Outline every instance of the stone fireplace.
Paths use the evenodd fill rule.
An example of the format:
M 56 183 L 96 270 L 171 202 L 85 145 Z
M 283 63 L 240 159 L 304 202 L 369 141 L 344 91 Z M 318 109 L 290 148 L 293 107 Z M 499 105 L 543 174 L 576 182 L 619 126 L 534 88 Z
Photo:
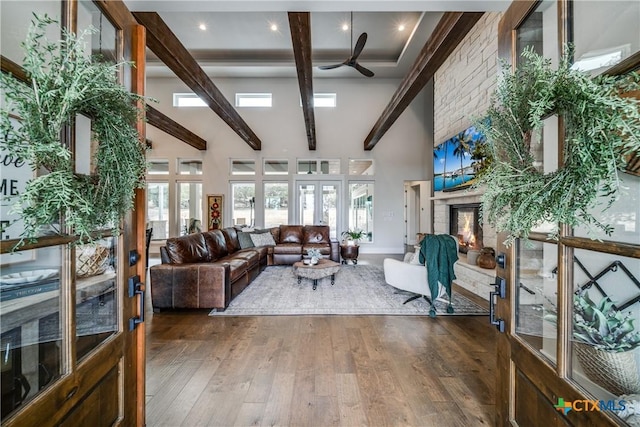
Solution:
M 467 252 L 471 247 L 471 233 L 475 238 L 475 248 L 490 247 L 496 248 L 497 238 L 495 230 L 485 221 L 480 221 L 479 213 L 481 193 L 476 190 L 463 190 L 455 192 L 437 192 L 431 199 L 433 203 L 433 233 L 438 234 L 450 234 L 458 237 L 464 244 L 460 245 L 459 261 L 454 265 L 454 271 L 456 275 L 455 283 L 469 291 L 485 299 L 489 299 L 489 292 L 492 291 L 496 273 L 495 269 L 484 269 L 467 261 Z M 465 231 L 467 219 L 469 223 L 469 230 Z
M 466 254 L 471 249 L 479 249 L 483 247 L 483 239 L 482 228 L 480 224 L 480 203 L 467 203 L 465 204 L 453 204 L 449 205 L 449 224 L 450 230 L 449 234 L 457 237 L 459 245 L 459 252 Z

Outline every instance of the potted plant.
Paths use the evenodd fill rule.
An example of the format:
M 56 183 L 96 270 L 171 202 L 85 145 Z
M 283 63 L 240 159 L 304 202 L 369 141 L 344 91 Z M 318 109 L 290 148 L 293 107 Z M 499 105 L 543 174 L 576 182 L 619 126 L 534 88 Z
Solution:
M 616 395 L 640 393 L 640 367 L 637 362 L 638 357 L 637 353 L 640 346 L 640 332 L 635 329 L 634 320 L 630 315 L 614 308 L 614 304 L 609 297 L 605 297 L 597 304 L 593 301 L 586 291 L 577 293 L 574 297 L 573 326 L 573 334 L 575 354 L 585 374 L 588 378 Z M 544 317 L 555 323 L 558 315 L 551 313 Z
M 349 230 L 345 231 L 341 234 L 344 243 L 348 245 L 357 245 L 360 239 L 364 237 L 365 236 L 365 232 L 361 230 L 355 229 L 351 230 L 350 228 Z

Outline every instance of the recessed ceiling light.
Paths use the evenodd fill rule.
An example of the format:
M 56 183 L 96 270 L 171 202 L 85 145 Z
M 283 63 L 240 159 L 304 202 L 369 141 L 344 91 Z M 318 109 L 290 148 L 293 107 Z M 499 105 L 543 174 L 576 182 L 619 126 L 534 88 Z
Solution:
M 342 28 L 343 31 L 348 31 L 349 29 L 349 25 L 346 23 L 344 23 L 341 28 Z
M 207 28 L 205 24 L 204 23 L 200 23 L 202 24 L 199 24 L 199 29 L 203 31 L 205 31 Z
M 277 24 L 274 23 L 270 25 L 270 26 L 271 31 L 275 31 L 274 32 L 278 31 L 278 27 Z
M 405 26 L 404 24 L 400 24 L 398 27 L 398 31 L 403 31 L 405 30 Z

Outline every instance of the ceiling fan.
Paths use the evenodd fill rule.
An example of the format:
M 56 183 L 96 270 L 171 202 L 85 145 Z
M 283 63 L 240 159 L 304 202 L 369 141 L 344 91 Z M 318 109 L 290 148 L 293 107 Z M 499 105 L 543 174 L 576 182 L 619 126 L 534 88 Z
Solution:
M 367 39 L 367 33 L 365 32 L 360 35 L 356 43 L 355 48 L 353 46 L 353 12 L 351 12 L 351 23 L 350 28 L 351 34 L 350 45 L 352 50 L 349 58 L 347 58 L 344 62 L 337 64 L 325 66 L 319 66 L 318 68 L 323 70 L 327 70 L 337 68 L 346 65 L 354 68 L 362 74 L 367 77 L 373 77 L 374 73 L 370 70 L 360 65 L 357 60 L 363 49 Z

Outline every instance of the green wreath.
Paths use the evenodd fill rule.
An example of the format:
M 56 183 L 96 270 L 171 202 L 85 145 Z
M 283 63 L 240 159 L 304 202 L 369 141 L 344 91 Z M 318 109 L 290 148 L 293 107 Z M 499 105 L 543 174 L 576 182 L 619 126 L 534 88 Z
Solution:
M 572 69 L 568 55 L 561 60 L 557 69 L 551 68 L 551 61 L 538 55 L 530 48 L 522 54 L 523 64 L 514 73 L 506 72 L 502 75 L 488 111 L 489 121 L 478 121 L 477 125 L 484 131 L 492 160 L 491 167 L 478 177 L 475 187 L 483 189 L 482 214 L 497 231 L 509 233 L 505 244 L 509 245 L 517 238 L 528 238 L 531 229 L 547 222 L 553 224 L 549 238 L 557 239 L 560 223 L 572 226 L 585 226 L 591 232 L 599 229 L 610 235 L 613 231 L 612 226 L 601 222 L 592 215 L 591 210 L 598 206 L 606 209 L 618 198 L 620 188 L 619 171 L 626 166 L 626 159 L 640 153 L 640 105 L 638 99 L 621 97 L 620 93 L 640 88 L 638 73 L 633 73 L 620 77 L 602 75 L 594 78 L 583 72 Z M 535 141 L 541 141 L 540 134 L 544 120 L 553 115 L 561 116 L 564 122 L 565 142 L 563 149 L 564 164 L 557 170 L 546 174 L 535 164 L 531 149 Z
M 59 234 L 70 230 L 84 240 L 91 240 L 96 230 L 110 229 L 117 233 L 121 219 L 133 206 L 134 190 L 143 186 L 146 167 L 145 151 L 135 127 L 140 111 L 135 104 L 143 98 L 127 91 L 118 81 L 118 73 L 125 69 L 124 65 L 109 63 L 85 56 L 84 33 L 77 37 L 63 30 L 63 39 L 57 42 L 50 42 L 45 37 L 46 26 L 57 23 L 45 15 L 33 21 L 26 39 L 22 44 L 25 54 L 23 66 L 32 84 L 26 85 L 7 73 L 0 76 L 1 85 L 6 101 L 1 110 L 0 127 L 3 137 L 3 148 L 11 155 L 22 159 L 32 166 L 37 176 L 26 184 L 26 190 L 12 200 L 12 212 L 17 213 L 25 223 L 21 241 L 39 236 L 43 227 L 49 228 L 63 219 L 67 230 L 53 229 Z M 81 114 L 91 118 L 92 137 L 97 143 L 93 161 L 96 174 L 82 175 L 75 172 L 75 160 L 71 150 L 60 142 L 63 129 Z M 10 119 L 11 112 L 20 118 L 17 127 Z

